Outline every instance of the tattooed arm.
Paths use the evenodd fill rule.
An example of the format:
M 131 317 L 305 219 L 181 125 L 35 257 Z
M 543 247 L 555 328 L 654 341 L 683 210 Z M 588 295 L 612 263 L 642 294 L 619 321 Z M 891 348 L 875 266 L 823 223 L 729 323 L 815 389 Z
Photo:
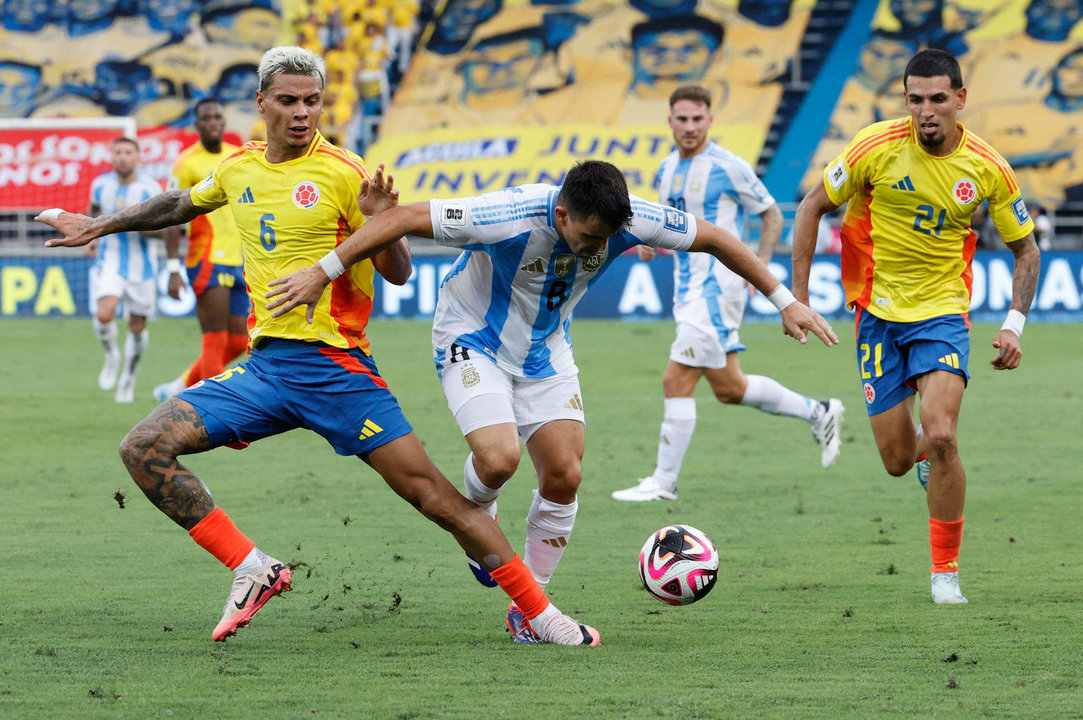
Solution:
M 1033 300 L 1036 290 L 1040 267 L 1040 253 L 1033 232 L 1023 238 L 1007 245 L 1014 255 L 1013 290 L 1008 326 L 1012 312 L 1016 312 L 1025 316 Z M 992 345 L 998 350 L 998 354 L 991 362 L 994 368 L 999 370 L 1016 368 L 1020 364 L 1022 352 L 1019 333 L 1003 326 L 995 336 Z M 1019 331 L 1022 331 L 1022 320 L 1019 320 Z
M 76 213 L 69 213 L 58 209 L 46 210 L 34 219 L 62 232 L 65 237 L 46 241 L 46 247 L 63 246 L 82 246 L 99 237 L 128 230 L 139 231 L 155 230 L 187 222 L 202 214 L 206 214 L 220 206 L 197 206 L 192 203 L 189 189 L 180 189 L 166 192 L 133 206 L 109 215 L 94 218 Z

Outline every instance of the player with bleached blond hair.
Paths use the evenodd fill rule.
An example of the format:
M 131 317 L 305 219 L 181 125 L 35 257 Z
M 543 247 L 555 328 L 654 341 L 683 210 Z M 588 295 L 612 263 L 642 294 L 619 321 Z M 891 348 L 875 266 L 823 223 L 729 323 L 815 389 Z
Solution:
M 203 481 L 178 461 L 179 456 L 253 441 L 302 426 L 318 432 L 340 455 L 356 455 L 378 472 L 396 493 L 453 536 L 463 549 L 481 561 L 514 602 L 528 614 L 542 641 L 564 645 L 599 645 L 599 632 L 561 613 L 546 596 L 491 517 L 461 495 L 431 462 L 373 361 L 366 332 L 376 271 L 393 283 L 404 284 L 411 272 L 409 246 L 398 236 L 378 253 L 340 274 L 310 312 L 272 313 L 263 297 L 273 279 L 323 259 L 372 216 L 397 203 L 397 193 L 380 165 L 373 177 L 358 156 L 326 141 L 316 128 L 322 111 L 326 72 L 322 58 L 300 47 L 278 47 L 265 52 L 259 67 L 258 110 L 267 120 L 267 141 L 247 143 L 192 189 L 171 191 L 111 215 L 95 218 L 51 209 L 37 217 L 64 234 L 46 245 L 78 246 L 110 232 L 173 226 L 229 204 L 242 237 L 247 282 L 255 301 L 250 360 L 168 399 L 128 433 L 119 450 L 127 469 L 146 496 L 203 547 L 234 572 L 235 579 L 213 639 L 220 642 L 237 633 L 270 598 L 290 588 L 293 574 L 286 564 L 262 552 L 215 503 Z

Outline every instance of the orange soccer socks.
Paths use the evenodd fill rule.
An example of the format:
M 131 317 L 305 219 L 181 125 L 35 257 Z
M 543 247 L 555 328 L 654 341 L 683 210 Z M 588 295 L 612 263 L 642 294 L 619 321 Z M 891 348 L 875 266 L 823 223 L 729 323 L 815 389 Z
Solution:
M 201 520 L 189 531 L 189 535 L 201 546 L 233 571 L 255 547 L 255 543 L 245 536 L 221 508 L 215 508 L 211 513 Z
M 937 573 L 958 571 L 958 560 L 963 531 L 964 518 L 951 522 L 939 520 L 929 517 L 929 538 L 932 561 L 931 572 Z
M 534 619 L 550 606 L 550 602 L 527 567 L 517 553 L 512 560 L 489 572 L 492 576 L 520 610 L 525 614 L 528 619 Z

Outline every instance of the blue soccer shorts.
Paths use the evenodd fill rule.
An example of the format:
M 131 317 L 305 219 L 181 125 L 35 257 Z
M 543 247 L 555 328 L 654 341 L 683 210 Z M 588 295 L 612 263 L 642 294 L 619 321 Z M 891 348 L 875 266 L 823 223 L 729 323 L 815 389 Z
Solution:
M 247 287 L 242 266 L 236 266 L 216 264 L 201 260 L 196 266 L 186 268 L 189 281 L 194 293 L 198 296 L 210 289 L 218 287 L 229 288 L 229 314 L 247 316 L 251 309 L 247 291 Z
M 321 343 L 265 338 L 251 354 L 248 360 L 214 377 L 199 382 L 177 396 L 195 406 L 207 429 L 212 447 L 238 443 L 245 444 L 296 428 L 307 428 L 323 436 L 340 455 L 362 455 L 409 433 L 412 429 L 371 358 L 358 349 L 340 349 Z
M 917 376 L 940 369 L 963 376 L 965 382 L 969 380 L 968 364 L 970 344 L 969 327 L 965 315 L 947 315 L 910 323 L 886 321 L 858 307 L 857 324 L 857 360 L 869 417 L 888 410 L 915 393 Z

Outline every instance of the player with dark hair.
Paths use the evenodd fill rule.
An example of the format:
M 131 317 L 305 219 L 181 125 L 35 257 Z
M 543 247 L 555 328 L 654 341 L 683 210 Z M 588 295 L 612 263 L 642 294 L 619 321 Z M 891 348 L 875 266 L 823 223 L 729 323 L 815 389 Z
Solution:
M 538 487 L 526 519 L 525 563 L 540 585 L 546 587 L 568 544 L 577 513 L 585 440 L 584 405 L 569 335 L 572 311 L 590 287 L 625 250 L 640 244 L 711 253 L 766 294 L 781 309 L 784 331 L 804 343 L 809 330 L 830 346 L 838 340 L 822 317 L 794 299 L 739 240 L 720 228 L 674 208 L 668 208 L 630 195 L 622 172 L 607 162 L 585 161 L 570 169 L 561 186 L 538 184 L 510 188 L 480 196 L 420 202 L 387 210 L 311 268 L 300 270 L 272 283 L 270 307 L 281 317 L 295 317 L 297 308 L 308 305 L 308 318 L 326 299 L 325 287 L 354 263 L 372 256 L 406 233 L 464 250 L 441 286 L 433 327 L 434 359 L 449 407 L 470 448 L 463 470 L 467 497 L 496 517 L 498 496 L 521 462 L 521 436 L 537 471 Z M 538 642 L 537 626 L 515 603 L 508 609 L 507 624 L 517 642 Z M 472 557 L 470 566 L 480 583 L 492 585 L 488 571 Z
M 245 282 L 240 236 L 232 212 L 226 207 L 197 217 L 187 224 L 188 248 L 183 266 L 179 256 L 181 230 L 179 226 L 167 229 L 166 246 L 169 295 L 178 299 L 185 282 L 182 271 L 186 271 L 187 280 L 196 296 L 196 311 L 202 335 L 200 355 L 179 377 L 154 389 L 154 398 L 160 402 L 203 379 L 219 375 L 230 362 L 247 351 L 248 343 L 247 318 L 250 307 Z M 223 140 L 225 121 L 222 104 L 216 98 L 206 97 L 197 102 L 194 109 L 195 125 L 199 140 L 181 152 L 174 164 L 169 183 L 169 189 L 189 189 L 208 177 L 221 162 L 235 153 L 240 148 Z
M 820 401 L 801 395 L 768 376 L 743 374 L 737 354 L 746 349 L 738 334 L 749 295 L 746 281 L 709 255 L 698 253 L 675 253 L 673 315 L 678 327 L 663 378 L 664 409 L 654 470 L 632 487 L 612 492 L 614 500 L 631 501 L 676 500 L 679 472 L 696 427 L 697 410 L 694 391 L 702 377 L 706 379 L 719 402 L 749 406 L 764 412 L 801 419 L 810 425 L 814 440 L 821 446 L 821 465 L 829 468 L 839 455 L 843 404 L 836 398 Z M 758 215 L 762 222 L 757 256 L 765 266 L 770 260 L 784 224 L 780 208 L 747 161 L 708 139 L 713 120 L 710 91 L 696 84 L 677 88 L 670 96 L 668 121 L 677 148 L 662 159 L 655 181 L 661 203 L 707 219 L 740 238 L 746 215 Z M 655 255 L 653 248 L 641 245 L 637 250 L 640 260 L 652 260 Z
M 842 225 L 842 281 L 849 307 L 856 308 L 858 365 L 873 434 L 885 469 L 893 476 L 901 476 L 917 463 L 919 481 L 927 487 L 932 597 L 937 604 L 967 603 L 959 588 L 958 563 L 967 477 L 957 447 L 957 423 L 968 378 L 971 262 L 976 242 L 970 216 L 985 199 L 1000 235 L 1014 255 L 1013 296 L 1006 321 L 991 343 L 998 352 L 990 363 L 998 370 L 1017 368 L 1021 359 L 1020 336 L 1037 284 L 1040 258 L 1029 216 L 1011 167 L 992 147 L 957 122 L 957 113 L 965 107 L 967 97 L 957 60 L 944 50 L 928 49 L 915 54 L 905 68 L 903 83 L 908 117 L 873 124 L 858 133 L 800 204 L 795 221 L 793 256 L 793 290 L 798 299 L 808 299 L 808 282 L 819 217 L 850 201 Z M 914 391 L 920 396 L 919 426 L 914 426 Z
M 115 390 L 115 402 L 133 403 L 139 364 L 149 342 L 146 321 L 155 311 L 157 260 L 149 238 L 159 233 L 133 232 L 113 232 L 87 245 L 87 254 L 93 258 L 90 275 L 91 296 L 94 304 L 93 329 L 106 354 L 98 380 L 100 390 Z M 114 213 L 153 197 L 161 191 L 155 179 L 139 171 L 139 146 L 135 140 L 122 136 L 112 142 L 112 169 L 95 178 L 91 185 L 88 215 L 92 217 L 105 213 Z M 115 318 L 121 299 L 125 304 L 129 325 L 122 355 L 117 341 L 118 333 Z
M 164 402 L 126 436 L 119 452 L 134 481 L 154 504 L 235 573 L 234 584 L 212 639 L 222 642 L 246 624 L 270 598 L 291 587 L 291 568 L 260 551 L 215 503 L 203 481 L 178 462 L 178 456 L 206 451 L 226 444 L 247 443 L 302 426 L 320 433 L 340 455 L 356 455 L 376 470 L 397 494 L 455 537 L 460 546 L 483 562 L 514 602 L 526 612 L 544 641 L 565 645 L 598 645 L 599 633 L 565 615 L 552 605 L 490 516 L 460 495 L 432 463 L 371 359 L 366 329 L 376 271 L 393 283 L 403 284 L 411 272 L 409 247 L 401 237 L 339 277 L 310 313 L 270 314 L 262 297 L 273 278 L 324 257 L 372 215 L 395 203 L 390 177 L 384 182 L 381 166 L 372 178 L 359 157 L 324 140 L 317 130 L 326 78 L 324 62 L 312 52 L 294 46 L 267 50 L 259 66 L 258 110 L 267 120 L 267 142 L 249 143 L 217 167 L 212 174 L 190 190 L 173 190 L 133 207 L 96 219 L 51 208 L 37 217 L 65 235 L 45 244 L 77 246 L 109 232 L 172 226 L 229 204 L 241 233 L 248 285 L 255 296 L 251 359 Z

